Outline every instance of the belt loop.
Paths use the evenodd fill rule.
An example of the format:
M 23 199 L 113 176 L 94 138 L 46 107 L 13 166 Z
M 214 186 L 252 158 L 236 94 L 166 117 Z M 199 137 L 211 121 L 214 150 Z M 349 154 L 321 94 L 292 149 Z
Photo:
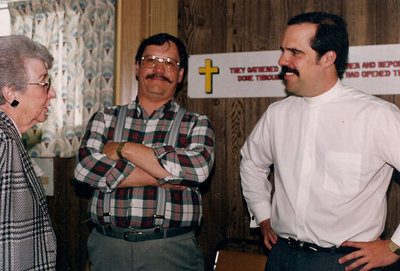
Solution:
M 163 237 L 164 239 L 167 238 L 167 234 L 168 230 L 169 229 L 165 228 L 163 230 Z

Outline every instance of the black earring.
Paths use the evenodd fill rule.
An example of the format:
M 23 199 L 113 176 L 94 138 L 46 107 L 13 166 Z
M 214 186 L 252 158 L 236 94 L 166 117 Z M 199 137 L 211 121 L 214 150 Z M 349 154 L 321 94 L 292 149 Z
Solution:
M 16 107 L 20 104 L 19 103 L 17 100 L 13 100 L 11 104 L 10 105 L 15 108 Z

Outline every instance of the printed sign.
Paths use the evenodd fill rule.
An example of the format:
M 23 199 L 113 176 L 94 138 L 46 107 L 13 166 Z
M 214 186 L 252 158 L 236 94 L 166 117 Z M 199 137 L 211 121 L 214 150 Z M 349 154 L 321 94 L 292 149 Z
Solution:
M 193 98 L 219 98 L 250 97 L 286 97 L 284 83 L 279 79 L 280 67 L 277 62 L 282 52 L 278 51 L 261 51 L 259 52 L 227 53 L 223 54 L 193 55 L 189 56 L 188 87 L 188 97 Z M 371 94 L 400 94 L 400 44 L 386 45 L 356 46 L 350 47 L 349 51 L 348 66 L 343 78 L 343 83 L 354 87 Z

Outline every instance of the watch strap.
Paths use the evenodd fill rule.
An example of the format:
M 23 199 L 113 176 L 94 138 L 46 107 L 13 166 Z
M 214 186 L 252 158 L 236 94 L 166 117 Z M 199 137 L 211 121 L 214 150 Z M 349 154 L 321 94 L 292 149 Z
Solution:
M 120 142 L 116 151 L 117 154 L 120 159 L 124 159 L 123 154 L 122 156 L 122 151 L 126 142 Z
M 390 241 L 389 245 L 389 249 L 394 253 L 400 256 L 400 246 L 395 243 L 392 241 Z

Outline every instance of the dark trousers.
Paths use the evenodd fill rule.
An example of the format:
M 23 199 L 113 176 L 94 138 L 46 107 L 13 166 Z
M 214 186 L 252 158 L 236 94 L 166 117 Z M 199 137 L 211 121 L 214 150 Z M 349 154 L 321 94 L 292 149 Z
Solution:
M 336 253 L 320 252 L 311 253 L 313 252 L 307 252 L 301 249 L 295 248 L 290 248 L 287 243 L 279 239 L 277 243 L 272 248 L 269 254 L 265 270 L 268 271 L 338 271 L 344 271 L 346 266 L 352 263 L 354 261 L 350 261 L 344 264 L 339 264 L 337 260 L 347 254 Z M 360 267 L 354 270 L 359 270 L 363 267 Z M 377 268 L 376 270 L 384 270 L 381 268 Z

